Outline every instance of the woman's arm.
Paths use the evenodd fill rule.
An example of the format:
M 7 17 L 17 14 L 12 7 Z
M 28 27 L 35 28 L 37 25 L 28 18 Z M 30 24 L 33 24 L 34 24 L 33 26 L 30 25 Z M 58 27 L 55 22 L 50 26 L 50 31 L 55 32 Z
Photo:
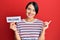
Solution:
M 20 36 L 16 30 L 15 32 L 15 36 L 16 40 L 21 40 Z
M 51 21 L 47 22 L 44 22 L 45 26 L 44 24 L 43 30 L 39 38 L 39 40 L 45 40 L 45 32 L 51 22 Z
M 15 32 L 15 36 L 16 40 L 21 40 L 20 36 L 16 28 L 16 24 L 13 22 L 14 23 L 10 23 L 10 29 L 11 29 Z
M 44 28 L 39 38 L 39 40 L 45 40 L 45 31 Z

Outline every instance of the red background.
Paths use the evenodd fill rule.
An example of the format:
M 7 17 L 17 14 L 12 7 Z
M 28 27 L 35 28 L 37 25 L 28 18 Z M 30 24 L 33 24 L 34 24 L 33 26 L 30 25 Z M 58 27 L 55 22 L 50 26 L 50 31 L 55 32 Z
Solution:
M 36 0 L 38 1 L 34 0 L 0 0 L 0 40 L 14 40 L 14 32 L 13 31 L 9 29 L 9 25 L 6 21 L 6 17 L 9 16 L 22 16 L 22 18 L 25 18 L 26 17 L 25 12 L 25 7 L 29 1 L 33 1 L 37 2 L 37 3 L 39 7 L 39 11 L 36 17 L 36 18 L 40 19 L 44 21 L 47 21 L 52 20 L 52 22 L 49 27 L 46 31 L 46 40 L 60 40 L 60 30 L 59 32 L 60 28 L 59 30 L 60 26 L 59 24 L 60 18 L 59 20 L 60 16 L 59 17 L 60 13 L 59 15 L 60 11 L 59 9 L 60 9 L 59 1 L 57 0 Z

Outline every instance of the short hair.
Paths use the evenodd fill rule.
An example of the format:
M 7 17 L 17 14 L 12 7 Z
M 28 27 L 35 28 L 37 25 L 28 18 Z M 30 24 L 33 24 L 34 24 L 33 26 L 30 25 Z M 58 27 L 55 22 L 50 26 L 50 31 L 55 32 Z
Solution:
M 38 13 L 38 6 L 36 2 L 30 2 L 27 4 L 25 9 L 27 9 L 27 7 L 31 4 L 34 6 L 36 14 Z

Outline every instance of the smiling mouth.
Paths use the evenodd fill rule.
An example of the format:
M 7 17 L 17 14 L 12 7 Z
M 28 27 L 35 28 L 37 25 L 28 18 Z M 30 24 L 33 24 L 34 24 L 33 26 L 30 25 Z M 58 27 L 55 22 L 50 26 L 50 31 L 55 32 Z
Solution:
M 32 16 L 32 14 L 28 14 L 28 16 Z

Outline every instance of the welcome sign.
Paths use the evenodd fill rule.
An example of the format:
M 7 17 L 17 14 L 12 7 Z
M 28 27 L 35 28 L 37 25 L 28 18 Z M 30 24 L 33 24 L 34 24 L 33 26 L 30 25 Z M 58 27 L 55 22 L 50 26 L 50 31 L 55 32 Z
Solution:
M 6 17 L 7 23 L 14 22 L 21 22 L 21 16 L 16 16 L 12 17 Z

